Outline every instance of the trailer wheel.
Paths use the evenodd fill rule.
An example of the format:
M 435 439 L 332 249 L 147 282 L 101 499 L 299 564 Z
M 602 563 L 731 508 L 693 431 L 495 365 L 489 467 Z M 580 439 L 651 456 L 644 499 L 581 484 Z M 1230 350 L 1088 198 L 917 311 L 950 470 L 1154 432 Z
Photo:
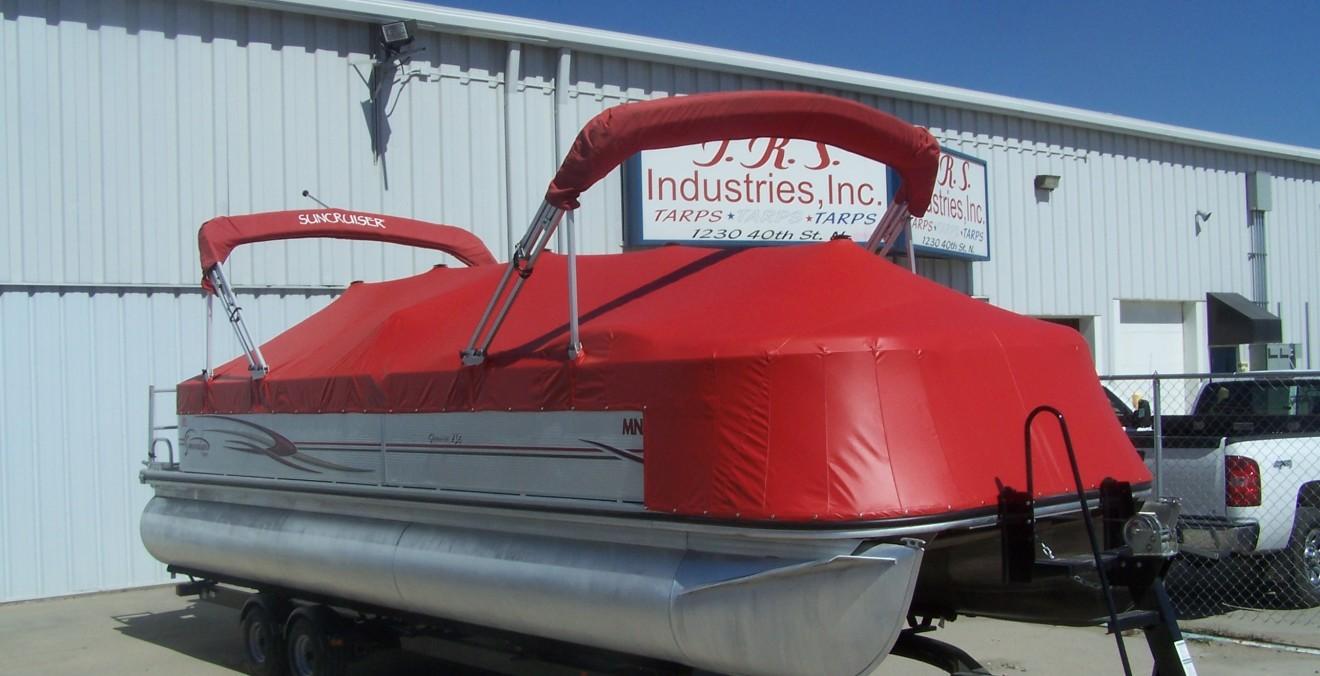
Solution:
M 1320 517 L 1315 510 L 1299 508 L 1296 517 L 1296 522 L 1292 536 L 1283 556 L 1282 567 L 1283 586 L 1289 601 L 1306 608 L 1320 606 Z
M 346 640 L 336 629 L 333 612 L 323 606 L 296 612 L 286 633 L 286 642 L 289 672 L 293 676 L 342 676 L 346 673 L 349 657 Z
M 285 657 L 284 642 L 280 632 L 279 622 L 263 604 L 255 604 L 243 614 L 241 626 L 244 643 L 245 670 L 254 676 L 282 676 L 286 673 L 287 661 Z

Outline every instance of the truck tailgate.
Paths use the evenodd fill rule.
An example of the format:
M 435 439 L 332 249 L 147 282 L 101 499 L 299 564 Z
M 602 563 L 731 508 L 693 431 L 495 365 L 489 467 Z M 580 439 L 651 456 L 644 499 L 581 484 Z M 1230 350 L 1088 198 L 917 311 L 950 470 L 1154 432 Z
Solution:
M 1149 447 L 1141 449 L 1151 473 L 1162 477 L 1163 496 L 1179 498 L 1183 515 L 1197 517 L 1226 517 L 1224 451 L 1222 439 L 1202 438 L 1170 438 L 1165 440 L 1162 456 L 1162 467 L 1156 468 L 1154 449 Z

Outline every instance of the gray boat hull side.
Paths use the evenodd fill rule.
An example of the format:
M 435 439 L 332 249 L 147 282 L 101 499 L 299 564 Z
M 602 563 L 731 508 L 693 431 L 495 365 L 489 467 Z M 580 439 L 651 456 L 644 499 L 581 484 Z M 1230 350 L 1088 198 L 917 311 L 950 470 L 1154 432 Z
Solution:
M 900 545 L 878 545 L 864 556 L 846 556 L 771 569 L 759 574 L 684 590 L 675 597 L 671 614 L 674 631 L 687 654 L 701 656 L 703 668 L 730 673 L 782 674 L 867 674 L 890 653 L 904 625 L 921 560 L 921 551 Z
M 141 522 L 142 539 L 153 556 L 166 563 L 350 600 L 690 664 L 704 669 L 755 675 L 865 673 L 888 654 L 905 622 L 922 556 L 920 548 L 882 543 L 860 554 L 813 558 L 715 553 L 684 547 L 652 546 L 548 534 L 513 533 L 486 529 L 477 519 L 469 526 L 426 524 L 156 496 L 147 506 Z
M 150 499 L 141 519 L 140 530 L 144 545 L 152 556 L 164 563 L 230 575 L 234 577 L 334 595 L 366 603 L 393 605 L 399 598 L 391 570 L 393 563 L 393 548 L 407 528 L 407 523 L 348 517 L 328 517 L 293 511 L 265 509 L 219 503 L 157 497 Z

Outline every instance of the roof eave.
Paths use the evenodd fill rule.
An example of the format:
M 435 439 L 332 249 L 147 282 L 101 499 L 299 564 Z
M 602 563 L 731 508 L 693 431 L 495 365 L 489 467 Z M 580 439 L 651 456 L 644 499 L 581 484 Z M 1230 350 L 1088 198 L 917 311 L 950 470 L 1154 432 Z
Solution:
M 1247 154 L 1320 164 L 1320 150 L 1177 126 L 1106 113 L 834 67 L 672 41 L 521 18 L 421 4 L 402 0 L 215 0 L 228 3 L 363 20 L 414 19 L 421 28 L 442 32 L 541 45 L 737 73 L 1022 118 Z

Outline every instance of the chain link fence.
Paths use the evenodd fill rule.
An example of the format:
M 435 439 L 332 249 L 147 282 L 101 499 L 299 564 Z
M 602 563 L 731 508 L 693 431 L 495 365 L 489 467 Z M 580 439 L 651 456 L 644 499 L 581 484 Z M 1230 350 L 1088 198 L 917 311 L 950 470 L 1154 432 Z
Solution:
M 1170 593 L 1184 621 L 1236 619 L 1237 623 L 1267 623 L 1297 625 L 1313 634 L 1320 625 L 1320 372 L 1115 376 L 1101 378 L 1119 420 L 1154 476 L 1154 492 L 1179 500 L 1182 506 L 1179 537 L 1182 551 L 1169 573 Z M 1250 626 L 1237 633 L 1252 634 Z

